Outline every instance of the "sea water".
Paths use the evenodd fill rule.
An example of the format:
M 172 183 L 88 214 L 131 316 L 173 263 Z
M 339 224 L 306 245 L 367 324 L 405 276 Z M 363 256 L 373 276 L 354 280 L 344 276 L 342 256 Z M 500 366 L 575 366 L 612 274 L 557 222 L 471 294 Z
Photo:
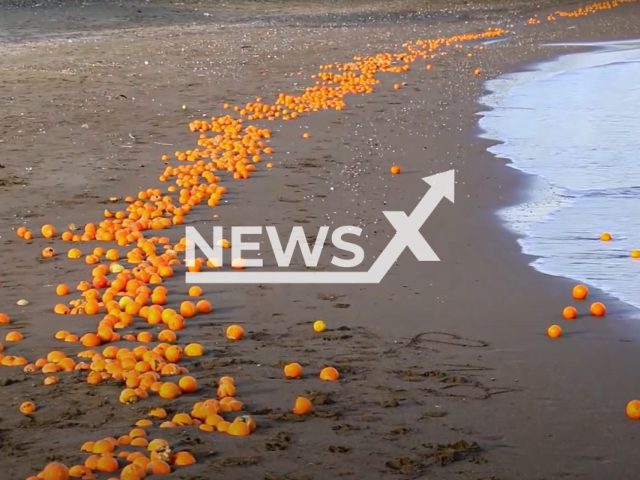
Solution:
M 537 257 L 532 265 L 543 273 L 571 278 L 600 289 L 640 309 L 640 260 L 630 258 L 630 251 L 640 248 L 640 41 L 591 45 L 596 51 L 566 55 L 536 66 L 535 70 L 507 75 L 488 82 L 489 94 L 480 101 L 492 110 L 481 113 L 480 125 L 484 132 L 483 136 L 501 142 L 489 149 L 496 156 L 512 160 L 510 166 L 534 176 L 534 188 L 527 202 L 498 212 L 508 227 L 517 232 L 523 252 Z M 614 240 L 605 243 L 599 239 L 602 232 L 610 232 Z

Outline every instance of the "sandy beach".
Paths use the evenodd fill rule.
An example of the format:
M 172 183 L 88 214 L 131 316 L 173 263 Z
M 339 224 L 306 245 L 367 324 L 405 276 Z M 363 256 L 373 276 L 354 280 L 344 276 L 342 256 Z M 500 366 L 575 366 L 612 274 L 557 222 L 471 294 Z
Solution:
M 216 172 L 227 192 L 215 208 L 197 204 L 183 220 L 206 233 L 215 225 L 275 225 L 284 232 L 299 224 L 314 235 L 321 226 L 361 226 L 366 270 L 396 232 L 381 211 L 411 211 L 428 188 L 421 178 L 455 168 L 456 202 L 442 201 L 420 231 L 442 261 L 419 263 L 407 249 L 379 285 L 202 285 L 202 297 L 213 304 L 213 312 L 188 318 L 175 343 L 183 347 L 196 341 L 206 349 L 202 357 L 183 357 L 179 363 L 197 380 L 198 390 L 167 401 L 154 393 L 129 406 L 118 401 L 124 382 L 109 377 L 97 385 L 87 384 L 87 371 L 58 372 L 56 385 L 43 386 L 44 373 L 24 373 L 24 366 L 0 366 L 0 479 L 22 480 L 38 474 L 50 461 L 81 466 L 90 454 L 79 450 L 84 442 L 125 435 L 155 406 L 170 413 L 191 412 L 194 403 L 216 397 L 220 377 L 233 376 L 242 411 L 222 416 L 251 415 L 258 428 L 242 438 L 189 426 L 162 429 L 158 420 L 144 429 L 148 438 L 166 438 L 173 451 L 189 451 L 197 462 L 160 477 L 191 480 L 228 479 L 308 480 L 337 479 L 630 479 L 636 477 L 640 460 L 633 447 L 640 436 L 640 424 L 625 417 L 625 405 L 640 394 L 634 373 L 640 366 L 636 348 L 640 339 L 631 308 L 593 289 L 584 303 L 572 300 L 574 280 L 544 275 L 531 268 L 516 239 L 497 219 L 495 211 L 523 200 L 533 180 L 486 151 L 492 143 L 479 137 L 478 114 L 485 81 L 553 56 L 583 49 L 548 44 L 640 38 L 640 3 L 627 3 L 584 16 L 547 18 L 557 11 L 575 12 L 588 2 L 463 1 L 320 1 L 9 2 L 0 7 L 0 199 L 0 312 L 10 316 L 10 324 L 0 325 L 4 356 L 23 357 L 31 364 L 56 349 L 76 360 L 84 345 L 53 339 L 60 329 L 80 336 L 93 331 L 103 315 L 56 315 L 52 306 L 80 297 L 74 286 L 93 277 L 84 257 L 97 247 L 119 249 L 123 267 L 134 268 L 124 257 L 135 246 L 96 241 L 72 243 L 41 237 L 40 226 L 50 223 L 59 232 L 104 220 L 104 211 L 125 211 L 125 198 L 152 187 L 166 190 L 175 181 L 160 182 L 165 154 L 176 167 L 174 153 L 196 148 L 199 132 L 189 132 L 189 122 L 235 113 L 222 104 L 273 103 L 281 92 L 297 96 L 314 83 L 320 66 L 383 53 L 407 53 L 407 43 L 419 48 L 425 41 L 504 29 L 505 35 L 453 42 L 416 61 L 403 73 L 377 73 L 373 93 L 346 95 L 344 108 L 305 113 L 292 120 L 253 121 L 272 133 L 265 145 L 272 148 L 246 180 L 234 180 L 231 172 Z M 169 290 L 166 307 L 177 309 L 189 297 L 182 264 L 162 284 Z M 120 333 L 152 332 L 156 346 L 159 327 L 138 319 Z M 290 411 L 298 395 L 313 402 L 311 414 L 297 416 Z M 178 225 L 145 236 L 165 235 L 174 246 L 185 234 Z M 293 361 L 303 366 L 301 379 L 285 379 L 282 367 Z M 320 381 L 317 373 L 327 365 L 340 371 L 339 381 Z M 244 327 L 245 337 L 235 343 L 224 336 L 231 323 Z M 590 302 L 601 301 L 608 307 L 604 319 L 588 316 Z M 574 323 L 562 319 L 563 307 L 575 303 L 580 315 Z M 545 333 L 551 323 L 563 326 L 563 337 L 552 340 Z M 99 353 L 109 344 L 132 349 L 142 343 L 123 340 L 92 348 Z M 34 401 L 37 411 L 26 416 L 18 410 L 24 401 Z M 18 238 L 15 231 L 24 225 L 35 234 L 33 240 Z M 311 326 L 317 318 L 326 321 L 327 331 L 317 334 Z M 3 340 L 9 331 L 22 333 L 23 341 L 12 343 Z M 55 295 L 59 283 L 73 289 L 67 298 Z M 120 478 L 120 473 L 95 472 L 97 479 Z M 43 260 L 41 251 L 52 246 L 58 255 Z M 71 247 L 81 250 L 82 259 L 66 258 Z M 321 265 L 337 250 L 327 244 Z M 388 173 L 394 163 L 403 167 L 400 176 Z M 114 452 L 147 450 L 121 445 Z

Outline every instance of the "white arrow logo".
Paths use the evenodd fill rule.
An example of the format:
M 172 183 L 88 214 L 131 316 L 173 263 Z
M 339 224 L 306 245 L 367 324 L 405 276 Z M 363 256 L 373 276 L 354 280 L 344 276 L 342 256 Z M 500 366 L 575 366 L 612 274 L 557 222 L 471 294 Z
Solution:
M 408 217 L 405 212 L 395 211 L 383 212 L 397 232 L 369 270 L 364 272 L 330 272 L 322 271 L 300 272 L 267 272 L 255 271 L 233 272 L 224 271 L 212 272 L 186 272 L 186 283 L 271 284 L 378 284 L 397 260 L 405 248 L 409 248 L 419 261 L 441 261 L 420 233 L 419 230 L 444 197 L 453 203 L 455 182 L 453 170 L 422 178 L 431 187 Z

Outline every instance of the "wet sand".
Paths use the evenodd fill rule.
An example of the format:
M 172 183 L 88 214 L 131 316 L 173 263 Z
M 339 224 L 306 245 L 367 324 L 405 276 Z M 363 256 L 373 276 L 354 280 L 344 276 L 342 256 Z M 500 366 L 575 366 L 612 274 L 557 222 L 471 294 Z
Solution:
M 431 71 L 418 61 L 407 74 L 385 74 L 373 95 L 348 96 L 345 110 L 314 113 L 290 122 L 271 122 L 274 169 L 259 168 L 247 182 L 224 178 L 229 200 L 215 209 L 221 226 L 274 224 L 286 231 L 296 224 L 315 232 L 321 225 L 361 225 L 365 230 L 366 268 L 394 233 L 381 210 L 412 210 L 426 189 L 421 177 L 456 168 L 456 204 L 443 201 L 420 230 L 442 261 L 420 264 L 407 250 L 379 285 L 337 285 L 203 286 L 204 296 L 214 304 L 214 314 L 195 317 L 179 335 L 179 345 L 200 340 L 208 355 L 184 363 L 201 386 L 199 391 L 168 402 L 153 396 L 130 407 L 117 403 L 121 384 L 87 385 L 84 373 L 59 374 L 60 384 L 44 387 L 41 374 L 25 374 L 20 367 L 1 367 L 0 463 L 8 480 L 35 475 L 50 460 L 79 464 L 88 456 L 79 452 L 81 442 L 125 434 L 153 406 L 162 405 L 173 413 L 188 410 L 195 401 L 215 396 L 216 380 L 224 374 L 237 378 L 238 396 L 259 427 L 246 439 L 203 432 L 194 427 L 146 430 L 197 456 L 198 464 L 177 469 L 165 478 L 203 479 L 458 478 L 488 479 L 633 478 L 640 462 L 633 449 L 639 426 L 624 416 L 624 405 L 639 394 L 631 373 L 639 368 L 637 328 L 627 320 L 628 308 L 592 290 L 589 300 L 601 300 L 609 307 L 606 319 L 590 319 L 583 304 L 577 322 L 561 320 L 562 307 L 572 304 L 570 280 L 542 275 L 530 268 L 515 239 L 499 225 L 493 212 L 520 199 L 532 181 L 486 152 L 490 142 L 477 137 L 477 102 L 484 80 L 569 49 L 544 46 L 546 42 L 640 37 L 640 6 L 633 4 L 575 19 L 521 27 L 530 14 L 528 3 L 489 2 L 445 9 L 442 4 L 420 12 L 410 3 L 375 4 L 370 14 L 361 2 L 335 5 L 245 2 L 241 7 L 202 4 L 105 4 L 82 7 L 64 3 L 59 7 L 34 9 L 24 5 L 1 11 L 1 47 L 0 200 L 1 235 L 0 309 L 13 319 L 1 329 L 23 332 L 24 342 L 4 345 L 4 354 L 38 358 L 55 348 L 72 355 L 82 348 L 52 340 L 59 329 L 81 333 L 95 328 L 95 317 L 53 315 L 54 285 L 88 279 L 90 267 L 63 255 L 70 245 L 38 238 L 26 244 L 12 230 L 23 224 L 35 231 L 46 222 L 61 228 L 99 220 L 110 196 L 122 197 L 159 184 L 160 155 L 194 147 L 198 136 L 187 130 L 189 120 L 222 114 L 222 103 L 241 104 L 259 95 L 269 99 L 308 86 L 319 65 L 385 51 L 401 52 L 402 42 L 474 32 L 519 21 L 515 34 L 482 50 L 462 49 L 433 60 Z M 289 413 L 295 396 L 315 398 L 314 415 L 300 418 Z M 182 270 L 167 283 L 172 306 L 187 298 Z M 213 225 L 211 208 L 192 213 L 187 223 L 205 231 Z M 302 380 L 283 380 L 282 363 L 298 361 L 306 372 Z M 337 384 L 317 380 L 317 370 L 330 363 L 343 373 Z M 230 322 L 245 326 L 247 337 L 231 344 L 223 333 Z M 38 403 L 38 411 L 29 418 L 18 413 L 20 403 L 30 398 Z M 553 342 L 544 333 L 553 322 L 564 326 L 565 336 Z M 40 250 L 51 244 L 62 254 L 50 261 L 40 260 Z M 330 329 L 319 336 L 310 327 L 315 318 L 324 318 Z M 48 26 L 29 16 L 35 13 L 57 21 Z M 185 232 L 175 227 L 166 234 L 176 242 Z M 404 172 L 392 178 L 387 171 L 396 162 Z M 110 8 L 131 12 L 111 20 Z M 32 302 L 26 307 L 15 306 L 20 297 Z M 72 31 L 74 41 L 60 41 Z

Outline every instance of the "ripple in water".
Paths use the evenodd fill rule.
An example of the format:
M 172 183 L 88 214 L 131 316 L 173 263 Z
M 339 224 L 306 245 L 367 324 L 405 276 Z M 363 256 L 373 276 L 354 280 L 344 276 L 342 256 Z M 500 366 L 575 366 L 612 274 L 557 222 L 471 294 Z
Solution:
M 533 71 L 507 75 L 488 82 L 487 86 L 492 93 L 482 99 L 482 103 L 493 110 L 481 114 L 480 125 L 485 132 L 482 136 L 503 142 L 489 149 L 497 156 L 510 159 L 513 167 L 536 176 L 536 187 L 529 202 L 499 212 L 509 227 L 521 235 L 519 242 L 524 252 L 539 257 L 532 265 L 544 273 L 572 278 L 599 288 L 629 304 L 640 309 L 640 261 L 630 258 L 631 249 L 640 249 L 640 67 L 640 41 L 600 44 L 595 52 L 566 55 L 540 65 Z M 600 242 L 599 237 L 604 230 L 610 232 L 615 240 L 609 242 Z

